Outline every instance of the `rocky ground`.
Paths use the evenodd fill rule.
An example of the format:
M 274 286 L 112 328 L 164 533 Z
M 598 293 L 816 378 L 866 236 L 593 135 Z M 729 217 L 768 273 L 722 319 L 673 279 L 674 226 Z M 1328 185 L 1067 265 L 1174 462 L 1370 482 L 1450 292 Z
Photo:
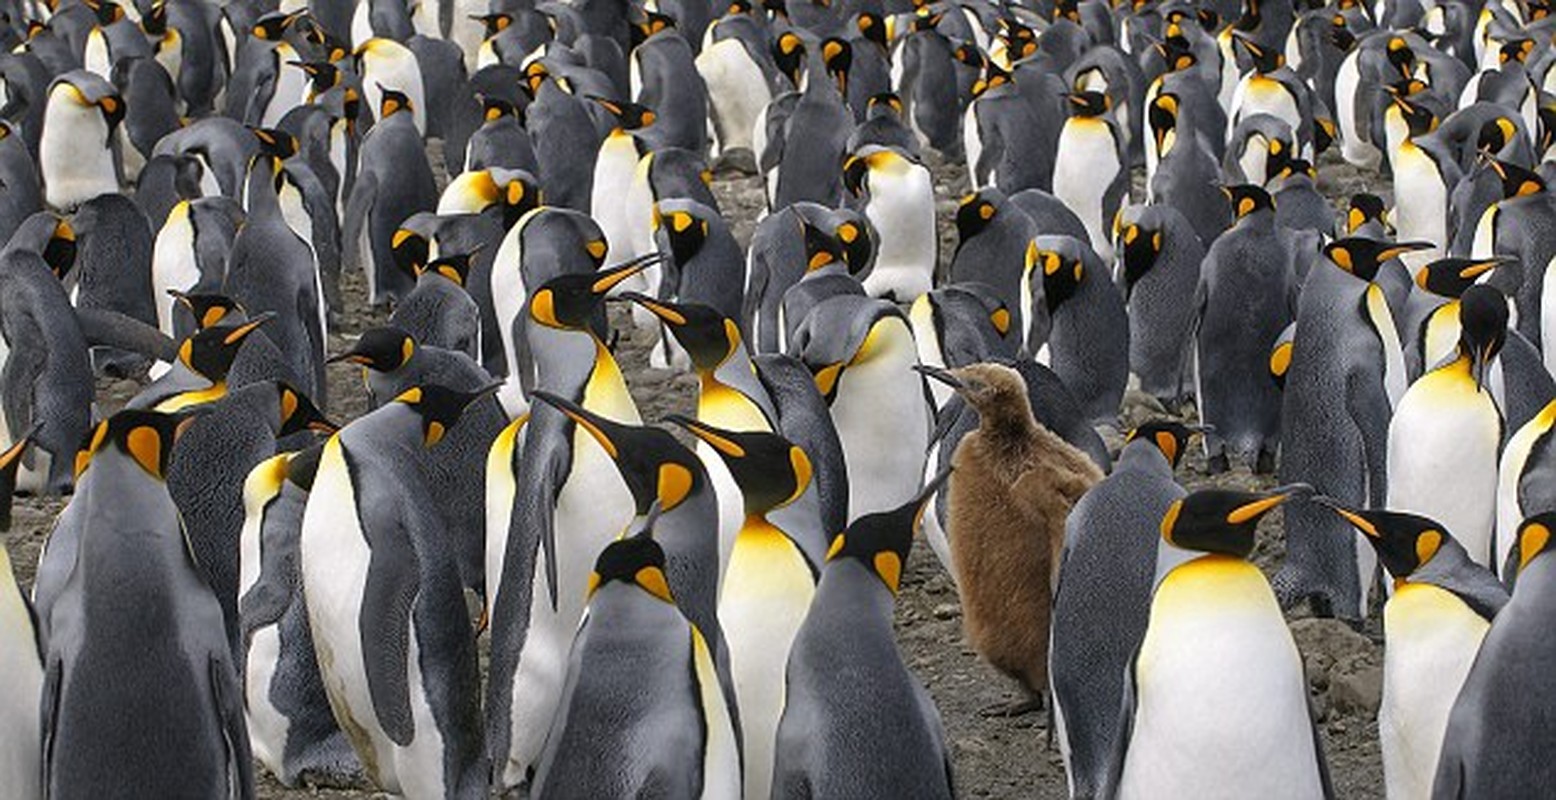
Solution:
M 1066 798 L 1065 772 L 1056 746 L 1049 745 L 1044 715 L 989 719 L 979 710 L 1016 698 L 1015 685 L 978 659 L 962 638 L 956 588 L 926 547 L 919 547 L 910 560 L 897 610 L 897 624 L 903 657 L 937 701 L 951 746 L 959 794 L 965 797 L 1012 798 Z M 1334 620 L 1292 619 L 1291 627 L 1307 666 L 1312 697 L 1320 716 L 1320 731 L 1339 798 L 1382 798 L 1383 792 L 1375 713 L 1381 689 L 1381 652 L 1376 624 L 1360 633 Z M 644 335 L 623 336 L 619 357 L 646 420 L 652 422 L 673 411 L 691 411 L 696 395 L 694 378 L 647 368 Z M 38 553 L 62 504 L 60 500 L 27 498 L 17 500 L 13 528 L 4 538 L 23 587 L 30 587 Z M 721 172 L 713 186 L 739 240 L 747 241 L 763 204 L 760 179 Z M 355 368 L 338 364 L 330 370 L 330 415 L 342 424 L 365 411 L 365 400 Z M 364 329 L 384 321 L 383 313 L 363 310 L 361 280 L 351 272 L 344 288 L 353 305 L 331 334 L 331 352 L 339 352 Z M 956 242 L 951 217 L 965 185 L 958 165 L 937 166 L 942 261 L 948 260 Z M 1206 473 L 1203 455 L 1195 451 L 1186 459 L 1177 476 L 1187 486 L 1268 487 L 1270 480 L 1239 471 L 1212 477 Z M 1343 165 L 1326 161 L 1320 187 L 1329 197 L 1343 197 L 1375 182 Z M 382 796 L 376 792 L 282 788 L 268 775 L 261 775 L 259 797 L 276 800 L 307 797 L 360 798 Z M 1282 552 L 1278 510 L 1265 522 L 1256 561 L 1271 576 Z M 111 412 L 139 388 L 133 380 L 100 384 L 99 399 L 103 413 Z M 1140 402 L 1126 402 L 1124 422 L 1131 425 L 1155 413 Z

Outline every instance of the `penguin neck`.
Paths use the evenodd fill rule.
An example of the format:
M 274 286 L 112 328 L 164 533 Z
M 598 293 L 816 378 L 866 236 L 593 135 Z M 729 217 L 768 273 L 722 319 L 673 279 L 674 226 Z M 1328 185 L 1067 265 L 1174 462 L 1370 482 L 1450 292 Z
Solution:
M 978 407 L 980 436 L 990 445 L 1001 452 L 1014 455 L 1023 452 L 1030 447 L 1037 432 L 1037 423 L 1032 414 L 1029 402 L 1023 397 L 1004 398 L 988 407 Z
M 258 158 L 250 165 L 245 190 L 246 209 L 249 216 L 281 216 L 281 210 L 278 193 L 275 184 L 274 174 L 268 158 Z
M 1159 447 L 1152 442 L 1142 438 L 1128 443 L 1120 454 L 1115 463 L 1115 471 L 1129 467 L 1135 467 L 1156 471 L 1164 470 L 1170 476 L 1173 471 L 1172 465 Z

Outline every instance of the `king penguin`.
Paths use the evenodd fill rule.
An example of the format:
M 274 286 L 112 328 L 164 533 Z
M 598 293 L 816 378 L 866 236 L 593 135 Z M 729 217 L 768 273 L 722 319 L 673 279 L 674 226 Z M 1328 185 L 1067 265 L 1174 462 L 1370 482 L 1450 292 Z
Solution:
M 379 118 L 360 146 L 359 164 L 341 231 L 350 262 L 354 258 L 366 274 L 370 303 L 376 307 L 396 300 L 410 291 L 412 278 L 398 269 L 392 256 L 392 239 L 401 222 L 415 213 L 435 210 L 438 200 L 435 181 L 426 157 L 421 136 L 412 118 L 413 102 L 406 94 L 387 88 L 378 107 Z
M 329 702 L 370 778 L 384 790 L 414 798 L 485 798 L 488 772 L 480 735 L 480 693 L 474 629 L 466 610 L 458 572 L 425 472 L 425 450 L 438 442 L 476 396 L 429 385 L 412 388 L 388 404 L 354 421 L 326 441 L 303 515 L 300 543 L 301 578 L 309 622 Z
M 804 451 L 778 434 L 723 429 L 675 414 L 668 419 L 710 447 L 727 466 L 742 492 L 744 516 L 727 569 L 728 587 L 720 596 L 719 615 L 729 647 L 731 669 L 740 710 L 744 760 L 744 796 L 750 800 L 765 800 L 771 791 L 775 740 L 784 704 L 784 671 L 793 641 L 813 598 L 828 536 L 822 527 L 812 463 Z
M 1048 363 L 1074 394 L 1092 425 L 1115 425 L 1128 379 L 1130 330 L 1123 298 L 1111 281 L 1106 267 L 1083 241 L 1067 236 L 1038 236 L 1028 246 L 1022 284 L 1023 317 L 1031 327 L 1034 321 L 1046 317 L 1050 324 L 1045 342 L 1028 335 L 1027 351 L 1039 351 L 1039 362 L 1045 349 Z M 1040 299 L 1043 305 L 1042 311 L 1035 310 Z
M 1149 625 L 1126 678 L 1121 726 L 1103 798 L 1250 796 L 1333 797 L 1322 748 L 1309 705 L 1302 660 L 1267 580 L 1249 560 L 1259 519 L 1304 489 L 1288 487 L 1262 493 L 1214 489 L 1197 491 L 1173 503 L 1160 521 L 1161 536 L 1168 544 L 1201 553 L 1169 570 L 1159 581 L 1152 600 Z
M 930 401 L 922 377 L 910 369 L 919 362 L 909 320 L 894 306 L 884 301 L 850 294 L 827 299 L 815 307 L 798 328 L 790 347 L 811 371 L 818 389 L 827 400 L 842 446 L 849 477 L 849 519 L 895 507 L 916 494 L 922 482 L 932 424 Z
M 1550 556 L 1556 516 L 1545 512 L 1521 523 L 1510 559 L 1516 574 L 1512 595 L 1488 630 L 1450 713 L 1431 795 L 1435 800 L 1470 797 L 1522 797 L 1539 795 L 1556 777 L 1556 768 L 1539 736 L 1530 736 L 1556 710 L 1556 706 L 1535 666 L 1550 663 L 1556 654 L 1547 624 L 1550 613 L 1556 613 L 1556 594 L 1552 582 L 1556 559 Z
M 1507 335 L 1507 301 L 1497 289 L 1474 285 L 1460 298 L 1462 330 L 1458 351 L 1453 360 L 1423 376 L 1406 392 L 1396 408 L 1388 428 L 1388 461 L 1387 508 L 1425 515 L 1440 521 L 1462 545 L 1475 563 L 1490 567 L 1496 508 L 1498 455 L 1502 442 L 1502 417 L 1486 383 L 1486 373 Z
M 793 641 L 786 673 L 784 712 L 778 726 L 772 792 L 773 797 L 910 797 L 929 800 L 954 796 L 950 755 L 935 702 L 900 657 L 892 629 L 892 615 L 911 547 L 930 495 L 949 477 L 943 473 L 907 502 L 894 509 L 862 515 L 831 541 L 813 601 Z
M 933 181 L 928 168 L 906 153 L 895 149 L 867 146 L 864 150 L 851 156 L 844 164 L 844 184 L 853 196 L 861 200 L 864 213 L 877 233 L 879 244 L 874 267 L 862 284 L 869 295 L 908 304 L 931 288 L 938 255 L 938 241 L 934 224 L 935 212 Z
M 118 127 L 125 114 L 125 104 L 115 89 L 103 78 L 81 69 L 61 75 L 50 85 L 39 138 L 38 165 L 46 202 L 55 208 L 69 210 L 94 197 L 119 192 Z
M 42 643 L 30 603 L 16 583 L 10 559 L 4 547 L 0 547 L 0 641 L 4 646 L 0 661 L 11 681 L 0 695 L 0 719 L 8 728 L 5 747 L 0 750 L 0 779 L 19 800 L 39 800 L 43 797 L 38 766 L 42 760 L 40 735 L 39 702 L 44 681 Z M 7 469 L 13 469 L 22 448 L 14 447 L 2 457 Z
M 1452 706 L 1494 617 L 1508 601 L 1507 590 L 1487 569 L 1471 561 L 1462 546 L 1435 520 L 1409 513 L 1348 509 L 1337 504 L 1324 503 L 1369 540 L 1394 582 L 1394 591 L 1384 608 L 1384 674 L 1378 724 L 1388 797 L 1429 799 L 1438 759 Z
M 1108 232 L 1108 225 L 1129 189 L 1129 174 L 1125 153 L 1124 135 L 1112 115 L 1107 95 L 1099 92 L 1087 91 L 1069 94 L 1070 116 L 1060 133 L 1054 162 L 1053 193 L 1080 218 L 1086 227 L 1092 247 L 1106 264 L 1113 261 L 1113 248 Z
M 1064 760 L 1072 797 L 1095 797 L 1107 775 L 1109 753 L 1120 726 L 1119 714 L 1127 669 L 1147 627 L 1160 554 L 1182 553 L 1162 542 L 1158 532 L 1160 520 L 1172 503 L 1186 496 L 1172 473 L 1187 450 L 1192 429 L 1174 421 L 1147 422 L 1130 432 L 1110 474 L 1080 497 L 1068 515 L 1054 589 L 1049 656 L 1052 726 Z
M 597 558 L 586 589 L 587 610 L 568 658 L 568 681 L 536 775 L 533 798 L 632 796 L 662 792 L 674 797 L 731 798 L 741 796 L 741 768 L 736 726 L 724 707 L 710 645 L 701 629 L 680 611 L 674 587 L 667 579 L 667 555 L 653 537 L 652 516 L 644 528 L 608 545 Z
M 566 654 L 583 614 L 588 572 L 603 546 L 620 534 L 634 516 L 630 492 L 606 450 L 589 433 L 556 408 L 541 403 L 504 430 L 494 443 L 487 474 L 487 598 L 492 635 L 490 679 L 486 707 L 487 741 L 493 765 L 493 783 L 501 789 L 528 784 L 540 759 L 546 734 L 558 710 L 565 679 Z M 600 337 L 603 296 L 644 267 L 641 263 L 596 273 L 559 275 L 537 288 L 528 300 L 528 336 L 536 361 L 536 386 L 572 401 L 590 411 L 623 423 L 640 424 L 640 416 L 616 361 Z
M 91 797 L 123 793 L 142 797 L 254 798 L 252 766 L 241 695 L 217 599 L 188 548 L 179 516 L 163 480 L 183 418 L 131 409 L 98 424 L 80 456 L 72 526 L 75 533 L 73 563 L 60 565 L 67 576 L 49 607 L 46 665 L 42 695 L 43 781 L 48 797 Z
M 1131 330 L 1129 340 L 1129 364 L 1131 372 L 1137 376 L 1141 390 L 1166 403 L 1182 396 L 1186 361 L 1194 320 L 1194 305 L 1205 249 L 1189 220 L 1173 205 L 1163 202 L 1140 207 L 1123 208 L 1115 220 L 1115 251 L 1120 256 L 1114 279 L 1123 289 Z

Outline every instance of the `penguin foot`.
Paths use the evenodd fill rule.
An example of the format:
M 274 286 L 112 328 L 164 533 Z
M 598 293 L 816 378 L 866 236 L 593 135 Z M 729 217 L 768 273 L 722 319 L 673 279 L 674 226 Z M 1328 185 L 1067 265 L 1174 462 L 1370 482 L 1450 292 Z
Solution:
M 1276 468 L 1276 457 L 1274 452 L 1269 450 L 1261 450 L 1257 455 L 1254 467 L 1254 473 L 1261 475 L 1270 475 L 1274 473 Z
M 1213 475 L 1221 474 L 1230 470 L 1230 463 L 1228 458 L 1224 452 L 1210 457 L 1207 461 L 1207 468 L 1209 473 Z
M 1015 718 L 1044 710 L 1044 702 L 1041 695 L 1008 702 L 992 704 L 979 710 L 980 716 L 987 718 Z

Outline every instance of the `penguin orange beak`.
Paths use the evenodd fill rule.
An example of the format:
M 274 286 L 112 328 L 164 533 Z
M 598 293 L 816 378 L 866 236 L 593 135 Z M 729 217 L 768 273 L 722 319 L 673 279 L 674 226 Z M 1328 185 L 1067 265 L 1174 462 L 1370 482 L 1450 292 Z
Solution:
M 686 325 L 687 319 L 673 304 L 653 299 L 643 294 L 635 292 L 625 292 L 620 295 L 621 299 L 635 303 L 653 314 L 667 324 L 674 326 Z
M 605 294 L 627 279 L 663 261 L 665 256 L 656 252 L 632 260 L 620 265 L 600 271 L 596 280 L 591 286 L 591 291 L 598 296 Z
M 1373 538 L 1381 538 L 1381 533 L 1373 523 L 1343 505 L 1333 498 L 1323 495 L 1314 495 L 1312 501 L 1329 509 L 1345 520 L 1363 534 Z

